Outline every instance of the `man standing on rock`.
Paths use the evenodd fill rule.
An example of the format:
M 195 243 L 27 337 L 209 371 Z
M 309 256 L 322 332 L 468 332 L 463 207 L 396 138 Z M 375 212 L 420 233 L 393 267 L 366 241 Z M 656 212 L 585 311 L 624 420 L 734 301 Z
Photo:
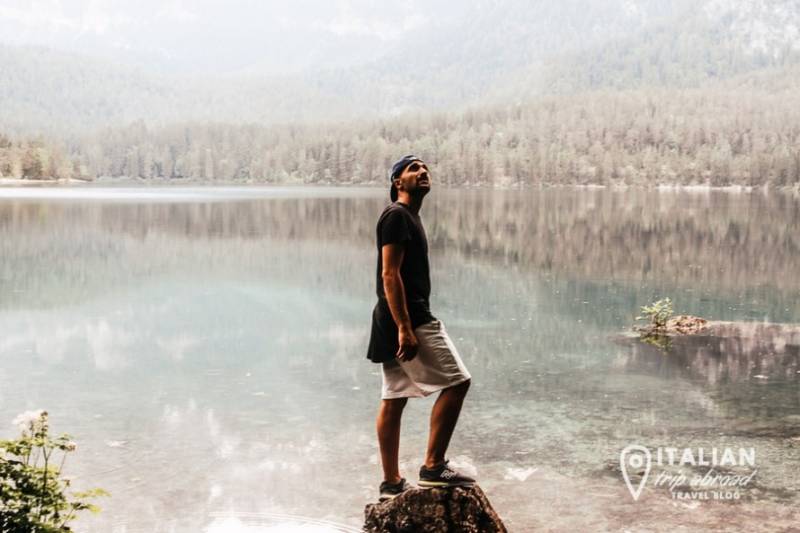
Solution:
M 392 498 L 412 487 L 399 474 L 399 450 L 401 415 L 409 397 L 422 397 L 441 391 L 432 409 L 428 445 L 424 464 L 420 468 L 419 485 L 423 487 L 442 487 L 472 485 L 476 481 L 449 467 L 445 455 L 470 383 L 471 377 L 441 322 L 431 314 L 429 300 L 431 289 L 427 239 L 419 213 L 424 198 L 431 188 L 429 169 L 420 158 L 408 154 L 393 165 L 390 175 L 392 204 L 385 208 L 377 222 L 377 272 L 376 289 L 378 300 L 373 312 L 371 335 L 367 356 L 371 361 L 382 364 L 382 399 L 377 418 L 377 430 L 384 476 L 380 489 L 380 500 Z

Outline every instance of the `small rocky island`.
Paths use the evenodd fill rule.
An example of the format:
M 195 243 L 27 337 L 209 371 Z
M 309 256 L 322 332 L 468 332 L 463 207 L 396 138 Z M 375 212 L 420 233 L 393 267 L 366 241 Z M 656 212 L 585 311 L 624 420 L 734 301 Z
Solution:
M 498 533 L 507 531 L 500 518 L 491 505 L 483 491 L 476 485 L 471 487 L 411 489 L 392 500 L 366 505 L 364 531 L 373 533 Z
M 671 316 L 671 302 L 667 299 L 642 308 L 650 319 L 650 323 L 642 327 L 635 327 L 630 333 L 617 336 L 612 340 L 630 348 L 623 362 L 626 368 L 656 368 L 662 373 L 687 374 L 694 377 L 704 377 L 709 383 L 742 381 L 752 379 L 764 380 L 779 379 L 794 381 L 800 379 L 800 325 L 763 322 L 747 322 L 713 321 L 690 315 Z

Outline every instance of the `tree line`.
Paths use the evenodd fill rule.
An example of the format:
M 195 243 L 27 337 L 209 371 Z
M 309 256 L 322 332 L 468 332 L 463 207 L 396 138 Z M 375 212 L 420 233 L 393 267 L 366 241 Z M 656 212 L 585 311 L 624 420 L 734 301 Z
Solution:
M 758 87 L 720 87 L 711 89 L 657 89 L 607 92 L 597 91 L 577 95 L 540 97 L 520 105 L 473 108 L 461 112 L 421 113 L 370 121 L 268 126 L 202 122 L 190 122 L 153 128 L 140 120 L 125 127 L 106 129 L 64 147 L 39 141 L 5 141 L 0 147 L 0 173 L 17 177 L 129 177 L 147 179 L 192 179 L 242 182 L 334 184 L 382 183 L 390 163 L 403 154 L 414 153 L 430 162 L 439 182 L 452 185 L 623 184 L 631 185 L 692 184 L 787 187 L 800 185 L 800 94 L 793 90 L 771 91 Z
M 0 133 L 0 178 L 23 178 L 35 180 L 49 178 L 67 178 L 80 177 L 79 159 L 72 154 L 60 143 L 39 138 L 33 139 L 20 139 L 16 140 Z

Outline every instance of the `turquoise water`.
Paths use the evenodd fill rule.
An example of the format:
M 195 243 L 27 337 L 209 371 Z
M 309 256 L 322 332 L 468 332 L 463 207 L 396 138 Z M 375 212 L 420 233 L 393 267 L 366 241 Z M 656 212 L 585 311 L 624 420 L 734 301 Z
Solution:
M 48 409 L 54 430 L 71 432 L 80 446 L 65 469 L 79 487 L 100 486 L 112 492 L 100 515 L 79 520 L 79 530 L 96 532 L 331 530 L 360 527 L 364 505 L 375 500 L 380 475 L 373 421 L 380 393 L 380 369 L 364 359 L 374 292 L 374 224 L 386 200 L 384 190 L 333 188 L 94 188 L 86 189 L 0 189 L 0 438 L 13 436 L 12 418 L 23 410 Z M 800 322 L 800 219 L 797 199 L 777 195 L 700 192 L 556 189 L 539 191 L 434 190 L 422 210 L 431 248 L 433 313 L 444 322 L 475 379 L 450 451 L 451 460 L 475 475 L 511 531 L 733 529 L 769 531 L 796 523 L 800 491 L 800 353 L 792 343 L 753 355 L 745 347 L 671 354 L 618 341 L 642 305 L 670 295 L 678 311 L 720 320 Z M 759 482 L 735 502 L 679 502 L 662 489 L 650 487 L 634 502 L 618 470 L 619 451 L 631 442 L 653 447 L 755 447 Z M 412 479 L 423 457 L 430 399 L 411 402 L 405 416 L 401 454 L 402 473 Z

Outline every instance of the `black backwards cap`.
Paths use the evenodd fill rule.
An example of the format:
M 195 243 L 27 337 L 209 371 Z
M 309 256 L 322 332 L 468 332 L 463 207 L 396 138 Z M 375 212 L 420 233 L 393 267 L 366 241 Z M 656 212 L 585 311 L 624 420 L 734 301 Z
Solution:
M 389 175 L 390 183 L 391 181 L 390 197 L 392 201 L 396 201 L 398 196 L 397 191 L 394 185 L 394 180 L 400 176 L 405 168 L 415 161 L 422 161 L 420 158 L 414 155 L 406 155 L 393 164 Z

